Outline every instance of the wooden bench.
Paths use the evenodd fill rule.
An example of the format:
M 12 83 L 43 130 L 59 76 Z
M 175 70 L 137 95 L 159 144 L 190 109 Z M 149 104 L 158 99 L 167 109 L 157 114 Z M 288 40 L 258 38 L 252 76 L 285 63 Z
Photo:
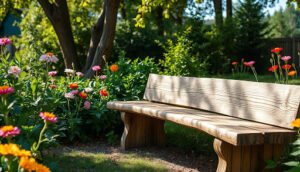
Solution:
M 217 171 L 250 172 L 268 171 L 264 169 L 266 160 L 277 159 L 282 155 L 284 146 L 294 140 L 296 133 L 290 124 L 299 114 L 300 94 L 300 86 L 287 85 L 220 79 L 166 76 L 153 74 L 150 74 L 144 95 L 144 101 L 127 101 L 123 102 L 119 101 L 111 102 L 107 104 L 107 108 L 121 111 L 122 119 L 125 125 L 124 132 L 121 141 L 121 145 L 123 149 L 151 145 L 164 145 L 165 141 L 164 126 L 164 120 L 175 122 L 179 124 L 197 129 L 215 137 L 213 146 L 215 151 L 218 156 L 218 164 Z

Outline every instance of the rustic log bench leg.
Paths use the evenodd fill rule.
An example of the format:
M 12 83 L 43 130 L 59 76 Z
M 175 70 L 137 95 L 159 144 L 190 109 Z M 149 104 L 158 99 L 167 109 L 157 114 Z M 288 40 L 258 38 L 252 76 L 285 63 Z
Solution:
M 218 139 L 214 139 L 214 149 L 218 157 L 218 163 L 217 172 L 254 172 L 269 171 L 276 172 L 281 170 L 277 169 L 269 170 L 265 169 L 266 164 L 265 163 L 266 160 L 278 160 L 283 153 L 284 145 L 274 144 L 273 145 L 269 144 L 262 145 L 242 146 L 235 146 L 223 141 Z
M 134 114 L 122 112 L 121 115 L 122 119 L 124 123 L 124 131 L 121 140 L 121 146 L 123 150 L 127 149 L 128 148 L 139 147 L 152 145 L 156 145 L 160 146 L 164 145 L 165 141 L 164 124 L 164 120 L 162 120 L 150 117 L 144 115 Z

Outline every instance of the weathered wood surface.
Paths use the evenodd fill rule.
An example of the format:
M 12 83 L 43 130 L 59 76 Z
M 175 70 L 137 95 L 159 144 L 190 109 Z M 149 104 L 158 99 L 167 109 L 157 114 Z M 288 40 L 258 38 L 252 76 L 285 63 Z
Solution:
M 124 131 L 121 140 L 121 147 L 124 151 L 125 150 L 129 148 L 147 146 L 152 146 L 156 145 L 160 146 L 164 145 L 165 141 L 164 124 L 164 120 L 162 120 L 143 115 L 133 114 L 122 112 L 121 116 L 125 126 L 124 127 Z
M 152 74 L 149 77 L 145 93 L 143 98 L 146 100 L 190 107 L 205 110 L 236 117 L 274 125 L 286 128 L 292 128 L 290 124 L 299 114 L 300 92 L 300 86 L 253 82 L 222 79 L 204 78 L 182 77 L 167 76 Z
M 170 121 L 190 127 L 192 127 L 203 131 L 215 137 L 225 141 L 233 145 L 246 145 L 269 144 L 279 144 L 291 142 L 296 134 L 294 130 L 286 129 L 264 124 L 246 120 L 229 116 L 222 115 L 210 112 L 205 111 L 201 111 L 197 109 L 192 109 L 183 107 L 173 106 L 165 104 L 146 101 L 131 101 L 123 102 L 109 102 L 107 105 L 108 108 L 130 113 L 137 113 L 134 115 L 138 116 L 147 115 L 156 118 Z
M 262 171 L 267 172 L 276 171 L 280 171 L 280 169 L 273 169 L 271 170 L 265 169 L 266 165 L 266 161 L 272 159 L 275 161 L 279 160 L 278 152 L 282 152 L 285 146 L 281 144 L 276 144 L 272 145 L 268 144 L 259 145 L 239 146 L 234 146 L 215 138 L 214 143 L 214 149 L 219 158 L 217 172 L 260 172 Z

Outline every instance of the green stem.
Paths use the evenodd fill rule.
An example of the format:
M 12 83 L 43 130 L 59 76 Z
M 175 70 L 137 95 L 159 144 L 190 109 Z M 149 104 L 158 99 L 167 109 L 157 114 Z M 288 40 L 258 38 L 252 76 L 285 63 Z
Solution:
M 40 133 L 38 143 L 34 149 L 36 151 L 37 151 L 39 147 L 42 142 L 42 138 L 44 133 L 47 128 L 48 124 L 47 126 L 47 122 L 48 121 L 44 120 L 44 126 Z

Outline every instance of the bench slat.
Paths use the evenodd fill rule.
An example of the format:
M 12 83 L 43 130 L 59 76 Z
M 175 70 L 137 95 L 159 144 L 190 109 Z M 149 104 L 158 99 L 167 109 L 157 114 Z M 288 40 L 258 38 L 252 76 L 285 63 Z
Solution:
M 300 94 L 300 86 L 263 83 L 222 79 L 204 78 L 182 77 L 167 76 L 152 74 L 149 77 L 144 96 L 145 100 L 195 108 L 209 111 L 231 116 L 278 126 L 286 128 L 293 128 L 290 124 L 299 114 Z
M 288 129 L 281 128 L 273 126 L 250 121 L 245 120 L 229 116 L 226 116 L 210 112 L 169 105 L 160 103 L 155 103 L 147 101 L 133 101 L 121 102 L 115 101 L 117 102 L 108 102 L 107 106 L 109 109 L 113 109 L 125 112 L 148 115 L 152 117 L 170 121 L 190 127 L 192 127 L 203 131 L 215 137 L 234 145 L 250 145 L 254 144 L 275 143 L 285 143 L 291 141 L 295 135 L 295 131 Z

